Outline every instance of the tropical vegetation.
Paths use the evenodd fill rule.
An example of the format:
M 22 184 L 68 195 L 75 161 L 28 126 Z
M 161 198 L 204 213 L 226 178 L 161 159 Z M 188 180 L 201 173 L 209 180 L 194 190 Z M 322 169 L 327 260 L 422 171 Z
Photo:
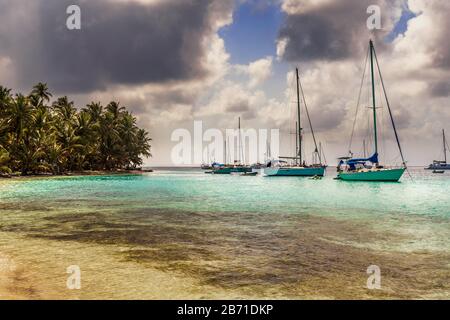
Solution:
M 147 131 L 137 126 L 137 119 L 118 102 L 114 101 L 105 106 L 97 102 L 93 102 L 80 109 L 66 96 L 58 98 L 51 103 L 52 96 L 46 84 L 40 83 L 34 86 L 30 94 L 24 95 L 20 93 L 13 94 L 11 90 L 0 85 L 0 174 L 18 173 L 22 175 L 49 174 L 57 175 L 75 171 L 98 170 L 111 171 L 129 169 L 134 169 L 142 165 L 144 157 L 150 157 L 151 141 Z

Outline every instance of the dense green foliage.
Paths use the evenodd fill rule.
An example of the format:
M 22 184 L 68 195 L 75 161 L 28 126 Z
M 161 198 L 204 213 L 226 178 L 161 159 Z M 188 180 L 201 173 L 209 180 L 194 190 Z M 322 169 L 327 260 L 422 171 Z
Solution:
M 73 171 L 90 170 L 106 170 L 129 169 L 135 168 L 143 163 L 142 157 L 150 157 L 150 139 L 146 131 L 137 127 L 135 117 L 116 102 L 111 102 L 105 108 L 99 103 L 91 103 L 79 111 L 67 97 L 62 97 L 50 104 L 52 95 L 49 91 L 46 84 L 40 83 L 33 87 L 32 93 L 27 96 L 20 94 L 13 95 L 10 89 L 0 86 L 0 173 L 19 172 L 24 175 L 45 173 L 60 174 Z

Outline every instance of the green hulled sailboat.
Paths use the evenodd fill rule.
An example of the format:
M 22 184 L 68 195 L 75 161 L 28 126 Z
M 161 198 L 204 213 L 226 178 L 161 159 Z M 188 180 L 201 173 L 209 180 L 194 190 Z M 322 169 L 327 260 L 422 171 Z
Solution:
M 266 177 L 285 176 L 312 177 L 316 176 L 321 177 L 325 176 L 326 166 L 322 164 L 322 155 L 317 144 L 308 110 L 304 93 L 300 82 L 299 71 L 297 67 L 296 71 L 297 107 L 297 115 L 298 119 L 296 123 L 296 157 L 280 157 L 280 160 L 269 161 L 266 168 L 264 168 L 264 173 Z M 303 139 L 301 121 L 301 102 L 302 100 L 306 112 L 315 148 L 314 153 L 315 164 L 307 165 L 302 155 L 302 141 Z
M 226 141 L 225 144 L 225 164 L 221 164 L 215 163 L 212 168 L 213 170 L 209 173 L 223 175 L 227 174 L 242 173 L 248 173 L 252 172 L 252 168 L 249 166 L 244 164 L 245 162 L 244 157 L 244 153 L 242 145 L 241 126 L 241 120 L 239 116 L 238 122 L 239 138 L 238 136 L 239 141 L 238 156 L 238 160 L 234 160 L 234 164 L 227 164 L 226 153 L 227 155 L 226 148 Z
M 398 182 L 407 168 L 400 143 L 394 120 L 385 88 L 374 46 L 371 39 L 369 46 L 370 66 L 371 74 L 372 96 L 373 124 L 374 134 L 374 152 L 372 156 L 368 158 L 354 158 L 350 150 L 351 157 L 339 158 L 338 173 L 337 179 L 348 181 L 373 181 Z M 375 87 L 375 75 L 374 68 L 376 62 L 377 68 L 388 110 L 391 122 L 395 135 L 396 140 L 402 160 L 402 167 L 396 168 L 387 168 L 379 164 L 378 136 L 377 127 L 377 109 Z

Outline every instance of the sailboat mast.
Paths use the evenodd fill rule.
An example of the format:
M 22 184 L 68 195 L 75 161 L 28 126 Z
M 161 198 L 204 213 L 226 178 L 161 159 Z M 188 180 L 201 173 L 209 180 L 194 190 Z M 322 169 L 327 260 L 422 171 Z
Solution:
M 367 156 L 366 151 L 366 141 L 364 138 L 363 143 L 363 150 L 364 158 L 368 157 Z
M 240 123 L 240 116 L 238 119 L 238 141 L 239 139 L 238 144 L 238 160 L 240 164 L 241 162 L 241 154 L 240 149 L 241 151 L 241 140 Z
M 374 137 L 375 153 L 378 154 L 378 144 L 377 125 L 376 104 L 375 82 L 374 71 L 374 58 L 373 60 L 374 46 L 372 40 L 370 40 L 370 50 L 371 66 L 371 70 L 372 90 L 373 112 L 374 130 Z
M 444 153 L 444 160 L 446 164 L 447 162 L 447 149 L 446 142 L 445 131 L 443 128 L 442 133 L 443 131 L 443 137 Z
M 302 162 L 302 137 L 301 126 L 300 97 L 299 75 L 299 71 L 298 68 L 296 68 L 296 72 L 297 90 L 297 107 L 298 119 L 297 126 L 296 126 L 298 130 L 297 134 L 298 136 L 298 158 L 301 166 Z
M 295 126 L 296 130 L 295 131 L 296 147 L 296 158 L 295 162 L 297 165 L 298 161 L 298 157 L 297 159 L 299 153 L 299 149 L 298 134 L 298 122 L 296 122 Z
M 227 141 L 225 137 L 224 142 L 224 163 L 226 166 L 227 162 Z
M 245 162 L 244 155 L 242 147 L 242 143 L 241 128 L 241 118 L 239 117 L 238 121 L 239 139 L 239 164 L 243 164 Z M 242 158 L 242 163 L 241 161 Z
M 321 161 L 322 155 L 322 144 L 323 143 L 319 142 L 319 146 L 318 153 L 320 162 Z

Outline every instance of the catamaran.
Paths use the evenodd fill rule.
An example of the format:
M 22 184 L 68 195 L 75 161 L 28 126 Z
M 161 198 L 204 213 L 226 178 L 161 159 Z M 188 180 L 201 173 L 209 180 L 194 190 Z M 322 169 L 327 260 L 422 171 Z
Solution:
M 444 161 L 439 161 L 437 160 L 433 161 L 433 164 L 430 164 L 428 168 L 425 169 L 429 170 L 433 170 L 437 172 L 435 173 L 442 173 L 442 170 L 450 170 L 450 164 L 447 163 L 447 150 L 448 148 L 449 150 L 447 140 L 446 142 L 445 130 L 442 130 L 443 140 L 443 147 L 444 157 Z
M 354 158 L 350 150 L 350 156 L 339 158 L 338 171 L 337 179 L 348 181 L 373 181 L 398 182 L 407 168 L 406 163 L 401 146 L 388 98 L 386 92 L 385 87 L 373 42 L 370 39 L 369 47 L 371 78 L 372 92 L 372 101 L 373 125 L 374 151 L 373 155 L 368 158 Z M 391 122 L 395 135 L 396 140 L 402 160 L 402 166 L 398 168 L 387 168 L 381 165 L 379 161 L 378 136 L 377 127 L 377 105 L 375 87 L 375 73 L 374 71 L 375 61 L 377 68 Z M 364 70 L 359 97 L 361 97 L 361 93 L 365 74 Z M 364 69 L 366 70 L 367 60 Z M 359 100 L 358 105 L 359 108 Z
M 297 112 L 296 135 L 296 157 L 282 157 L 278 160 L 269 161 L 266 168 L 264 168 L 264 172 L 265 176 L 273 177 L 274 176 L 320 176 L 320 177 L 324 176 L 326 170 L 326 166 L 322 164 L 322 156 L 317 144 L 308 110 L 304 93 L 301 85 L 298 68 L 296 68 L 297 100 Z M 302 150 L 303 139 L 301 121 L 301 105 L 300 92 L 306 113 L 314 143 L 315 149 L 313 156 L 315 164 L 307 165 L 305 160 L 303 159 Z

